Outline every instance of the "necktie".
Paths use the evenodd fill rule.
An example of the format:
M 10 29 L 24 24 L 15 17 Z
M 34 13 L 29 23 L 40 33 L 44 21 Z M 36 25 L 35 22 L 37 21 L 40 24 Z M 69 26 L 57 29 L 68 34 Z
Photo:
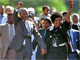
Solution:
M 24 36 L 27 36 L 28 32 L 28 31 L 25 25 L 25 21 L 24 24 Z

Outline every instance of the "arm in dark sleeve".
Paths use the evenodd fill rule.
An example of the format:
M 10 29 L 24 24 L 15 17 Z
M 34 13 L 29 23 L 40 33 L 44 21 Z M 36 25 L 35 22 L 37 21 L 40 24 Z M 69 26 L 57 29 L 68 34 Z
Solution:
M 34 25 L 33 33 L 36 39 L 34 40 L 37 41 L 41 48 L 41 49 L 46 48 L 46 47 L 43 41 L 42 37 L 39 32 L 35 29 L 35 27 Z
M 37 38 L 34 38 L 33 43 L 33 50 L 35 50 L 35 49 L 38 44 L 38 43 L 35 39 Z
M 70 22 L 68 22 L 65 20 L 61 25 L 62 27 L 68 30 L 70 27 Z
M 19 17 L 18 16 L 18 11 L 17 13 L 14 9 L 13 18 L 14 25 L 17 25 L 19 21 L 20 20 L 22 19 Z

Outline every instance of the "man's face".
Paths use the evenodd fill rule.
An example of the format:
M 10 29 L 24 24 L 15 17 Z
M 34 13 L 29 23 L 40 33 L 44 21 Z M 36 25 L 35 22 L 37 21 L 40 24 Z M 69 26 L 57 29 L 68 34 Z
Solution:
M 1 5 L 0 7 L 0 14 L 3 14 L 4 13 L 4 9 Z
M 44 20 L 42 24 L 42 26 L 45 30 L 46 29 L 52 25 L 46 20 Z
M 43 11 L 45 15 L 48 15 L 49 11 L 50 10 L 46 7 Z
M 12 14 L 9 14 L 8 17 L 8 23 L 11 24 L 13 23 L 12 16 Z
M 65 13 L 63 17 L 66 18 L 67 14 L 66 12 L 66 15 Z
M 77 23 L 78 22 L 78 18 L 75 14 L 72 19 L 73 23 Z
M 22 11 L 20 15 L 23 20 L 26 20 L 28 18 L 28 14 L 26 10 L 22 10 Z
M 60 27 L 61 23 L 61 18 L 55 18 L 54 24 L 55 28 L 56 28 Z

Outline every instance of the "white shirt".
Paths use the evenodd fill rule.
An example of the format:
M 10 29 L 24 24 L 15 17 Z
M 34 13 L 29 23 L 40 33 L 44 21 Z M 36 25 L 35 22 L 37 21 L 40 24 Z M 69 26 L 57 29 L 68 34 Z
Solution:
M 37 24 L 39 19 L 38 17 L 34 17 L 34 19 L 36 22 Z
M 8 24 L 9 28 L 9 42 L 11 43 L 12 40 L 15 34 L 15 31 L 14 24 L 10 25 L 12 24 Z
M 1 16 L 1 13 L 0 15 L 0 25 L 2 22 L 3 21 L 1 20 L 8 15 L 4 14 Z M 2 17 L 2 19 L 1 18 Z
M 44 14 L 40 14 L 39 19 L 40 22 L 42 19 L 42 18 L 51 17 L 51 15 L 49 13 L 47 16 L 43 13 Z
M 7 20 L 8 20 L 7 16 L 6 16 L 2 19 L 1 24 L 6 24 Z

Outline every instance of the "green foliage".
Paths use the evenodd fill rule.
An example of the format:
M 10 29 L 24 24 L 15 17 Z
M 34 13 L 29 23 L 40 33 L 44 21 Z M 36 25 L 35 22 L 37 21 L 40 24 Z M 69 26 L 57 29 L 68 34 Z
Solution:
M 36 9 L 35 9 L 37 14 L 35 15 L 39 16 L 39 14 L 43 13 L 42 10 L 42 6 L 37 6 Z
M 50 8 L 54 7 L 58 10 L 57 11 L 63 12 L 61 11 L 67 11 L 67 6 L 65 5 L 65 1 L 63 0 L 49 0 L 50 5 L 49 3 Z
M 39 16 L 39 14 L 43 13 L 42 12 L 42 8 L 44 5 L 48 5 L 50 8 L 54 7 L 58 10 L 57 11 L 61 12 L 66 11 L 68 11 L 68 5 L 69 7 L 68 0 L 0 0 L 0 5 L 10 5 L 14 7 L 15 8 L 17 6 L 18 2 L 22 1 L 24 4 L 22 7 L 28 7 L 26 8 L 33 7 L 34 7 L 36 11 L 36 15 Z M 73 12 L 80 12 L 79 10 L 80 8 L 79 7 L 79 3 L 80 1 L 78 0 L 76 0 L 74 1 Z M 77 7 L 76 8 L 76 6 L 77 6 Z
M 0 5 L 5 5 L 9 4 L 9 1 L 11 0 L 0 0 Z
M 37 14 L 38 16 L 41 12 L 42 14 L 42 6 L 47 5 L 51 8 L 54 7 L 58 10 L 57 11 L 63 12 L 61 11 L 67 11 L 68 10 L 66 4 L 65 6 L 65 1 L 63 0 L 39 0 L 37 1 L 38 5 L 39 6 L 35 7 L 37 12 L 39 12 Z

